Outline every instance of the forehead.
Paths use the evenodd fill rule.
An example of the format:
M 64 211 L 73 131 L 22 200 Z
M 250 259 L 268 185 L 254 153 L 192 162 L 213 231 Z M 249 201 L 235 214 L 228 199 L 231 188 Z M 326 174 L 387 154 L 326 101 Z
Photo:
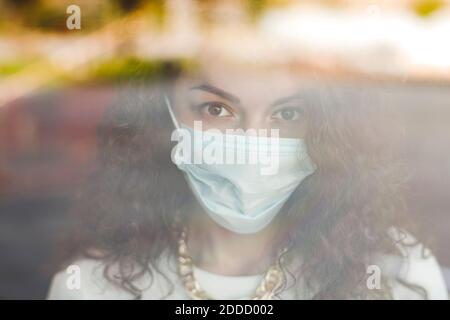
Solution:
M 210 84 L 235 96 L 240 99 L 243 104 L 250 103 L 263 103 L 267 104 L 281 98 L 293 95 L 301 91 L 301 77 L 286 65 L 252 65 L 223 61 L 210 61 L 209 63 L 203 62 L 198 73 L 189 77 L 182 78 L 178 83 L 178 88 L 186 93 L 190 87 L 202 84 Z

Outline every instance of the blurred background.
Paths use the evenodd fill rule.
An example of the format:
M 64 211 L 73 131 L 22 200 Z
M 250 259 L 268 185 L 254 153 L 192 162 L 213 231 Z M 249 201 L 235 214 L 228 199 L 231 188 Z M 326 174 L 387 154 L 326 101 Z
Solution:
M 136 0 L 99 1 L 95 0 L 0 0 L 0 299 L 41 299 L 45 297 L 53 271 L 49 264 L 65 228 L 75 219 L 68 211 L 77 188 L 93 168 L 96 154 L 96 126 L 104 111 L 113 101 L 118 88 L 136 74 L 136 69 L 147 81 L 159 81 L 167 61 L 187 70 L 196 67 L 198 52 L 205 42 L 230 56 L 251 61 L 276 62 L 287 57 L 303 75 L 311 74 L 325 83 L 352 84 L 355 91 L 370 87 L 389 97 L 393 107 L 399 109 L 406 134 L 398 142 L 398 151 L 411 173 L 407 199 L 410 213 L 423 227 L 433 240 L 431 246 L 450 282 L 450 129 L 450 0 L 398 0 L 394 1 L 336 0 L 295 1 L 291 0 L 231 0 L 227 1 L 163 0 L 144 1 Z M 68 30 L 65 22 L 70 15 L 65 9 L 74 3 L 81 9 L 81 29 Z M 269 51 L 263 50 L 267 44 L 278 49 Z

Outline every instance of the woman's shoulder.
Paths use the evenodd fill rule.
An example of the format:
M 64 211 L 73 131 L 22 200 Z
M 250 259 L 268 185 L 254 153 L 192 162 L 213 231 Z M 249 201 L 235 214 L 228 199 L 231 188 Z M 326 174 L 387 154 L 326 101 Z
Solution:
M 92 259 L 77 259 L 53 276 L 47 298 L 51 300 L 72 300 L 119 299 L 129 299 L 130 295 L 125 290 L 120 290 L 106 279 L 103 273 L 104 267 L 102 260 Z
M 420 242 L 411 234 L 402 230 L 391 228 L 390 233 L 397 246 L 400 254 L 396 255 L 389 255 L 385 254 L 378 257 L 377 262 L 383 274 L 387 275 L 392 289 L 394 299 L 448 299 L 448 293 L 445 280 L 438 262 L 430 249 Z M 426 297 L 423 297 L 420 292 L 426 293 Z
M 105 268 L 104 260 L 83 258 L 76 260 L 53 276 L 47 296 L 48 300 L 123 300 L 134 299 L 135 295 L 116 284 L 108 280 L 104 272 Z M 151 274 L 147 272 L 132 284 L 142 290 L 142 299 L 161 299 L 170 296 L 170 288 L 173 281 L 171 274 L 173 274 L 172 268 L 161 258 L 158 270 L 153 269 Z M 109 271 L 110 277 L 118 279 L 119 275 L 119 270 L 118 265 L 112 264 Z M 165 271 L 164 275 L 158 272 L 159 269 Z

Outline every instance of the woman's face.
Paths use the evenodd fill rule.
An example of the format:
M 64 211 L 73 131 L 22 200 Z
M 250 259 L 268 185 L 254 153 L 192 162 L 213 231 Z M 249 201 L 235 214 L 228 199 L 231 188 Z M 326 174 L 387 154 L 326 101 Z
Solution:
M 299 81 L 287 69 L 277 69 L 251 70 L 223 65 L 210 67 L 203 75 L 195 78 L 181 79 L 177 82 L 174 104 L 175 113 L 180 122 L 192 127 L 194 121 L 202 121 L 203 130 L 214 128 L 223 132 L 227 129 L 241 129 L 245 130 L 252 129 L 279 129 L 279 137 L 300 138 L 304 137 L 306 128 L 305 117 L 305 102 L 299 89 Z

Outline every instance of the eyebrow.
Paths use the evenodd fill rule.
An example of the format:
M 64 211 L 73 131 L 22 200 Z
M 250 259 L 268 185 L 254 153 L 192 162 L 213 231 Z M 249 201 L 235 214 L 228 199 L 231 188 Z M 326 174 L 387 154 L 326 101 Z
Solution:
M 190 90 L 200 90 L 212 93 L 232 102 L 238 104 L 240 103 L 240 99 L 232 94 L 216 87 L 210 84 L 205 83 L 200 85 L 191 87 Z M 270 106 L 272 108 L 278 105 L 297 99 L 303 99 L 304 97 L 302 94 L 298 93 L 293 95 L 275 100 Z
M 271 105 L 271 107 L 272 107 L 283 104 L 292 100 L 299 99 L 303 100 L 304 98 L 304 96 L 302 94 L 299 93 L 286 97 L 281 98 L 274 101 Z
M 225 91 L 209 84 L 200 84 L 202 85 L 195 86 L 190 88 L 190 90 L 200 90 L 212 93 L 232 102 L 236 104 L 240 104 L 240 99 L 232 94 Z

